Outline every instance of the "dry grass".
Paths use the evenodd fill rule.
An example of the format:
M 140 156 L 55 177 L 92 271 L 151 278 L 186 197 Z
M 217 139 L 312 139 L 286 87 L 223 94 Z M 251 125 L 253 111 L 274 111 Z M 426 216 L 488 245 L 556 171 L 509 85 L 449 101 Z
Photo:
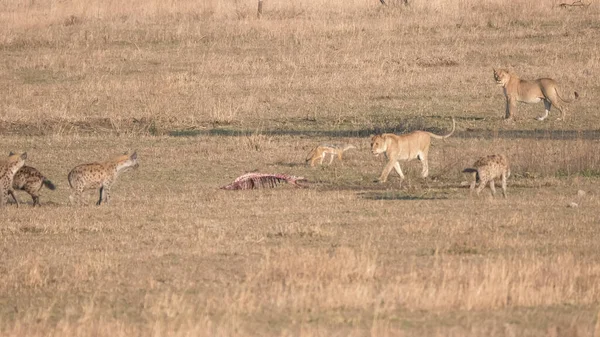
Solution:
M 5 335 L 44 335 L 51 331 L 60 335 L 156 335 L 341 334 L 348 335 L 414 333 L 420 334 L 503 335 L 508 325 L 516 331 L 536 335 L 554 327 L 576 329 L 589 336 L 600 296 L 598 258 L 588 253 L 597 250 L 595 209 L 599 207 L 597 179 L 577 175 L 566 176 L 541 172 L 526 177 L 518 167 L 525 167 L 537 148 L 521 143 L 522 157 L 509 148 L 517 142 L 498 139 L 489 142 L 455 139 L 435 143 L 431 153 L 434 181 L 422 182 L 418 177 L 419 163 L 405 163 L 408 179 L 400 190 L 397 178 L 382 186 L 371 182 L 380 172 L 384 162 L 372 159 L 365 147 L 348 155 L 343 163 L 313 170 L 300 163 L 316 140 L 285 136 L 253 139 L 261 145 L 246 147 L 241 137 L 52 137 L 32 138 L 12 137 L 1 140 L 17 148 L 29 148 L 47 140 L 43 150 L 30 150 L 30 164 L 42 169 L 58 186 L 57 192 L 44 191 L 41 209 L 6 207 L 4 211 L 2 266 L 5 275 L 0 279 L 2 330 Z M 135 148 L 140 152 L 141 169 L 123 175 L 113 192 L 112 206 L 75 208 L 68 206 L 67 171 L 77 163 L 110 156 L 115 148 Z M 478 144 L 485 152 L 507 152 L 514 160 L 508 200 L 470 197 L 459 169 L 470 160 L 461 148 L 476 149 Z M 300 174 L 314 182 L 307 190 L 285 186 L 272 190 L 233 192 L 217 188 L 247 169 Z M 356 145 L 367 140 L 363 138 L 350 139 Z M 579 203 L 577 208 L 565 207 L 572 201 Z M 545 158 L 558 159 L 549 150 Z M 588 193 L 577 197 L 578 188 Z
M 208 1 L 201 5 L 188 1 L 169 2 L 144 0 L 139 2 L 98 2 L 84 5 L 70 2 L 17 1 L 4 5 L 5 29 L 0 30 L 0 43 L 5 61 L 0 68 L 5 75 L 0 84 L 6 91 L 0 116 L 3 121 L 18 124 L 95 122 L 108 120 L 117 125 L 135 120 L 152 121 L 157 130 L 222 125 L 250 128 L 318 128 L 351 130 L 376 127 L 396 116 L 398 121 L 408 117 L 427 118 L 453 115 L 467 119 L 462 127 L 512 128 L 502 124 L 502 91 L 493 84 L 491 67 L 512 67 L 525 78 L 552 76 L 562 82 L 565 93 L 577 88 L 583 98 L 570 109 L 571 122 L 567 123 L 547 122 L 554 129 L 586 129 L 593 121 L 593 94 L 598 91 L 597 49 L 588 42 L 596 39 L 596 4 L 586 9 L 560 10 L 554 1 L 525 2 L 487 1 L 419 1 L 407 8 L 400 6 L 382 7 L 375 1 L 315 1 L 297 4 L 281 1 L 266 1 L 263 19 L 254 18 L 254 1 L 236 2 Z M 524 121 L 512 129 L 532 129 L 541 127 L 533 118 L 543 111 L 540 105 L 520 108 Z M 459 90 L 441 90 L 440 86 L 454 88 Z
M 0 152 L 28 150 L 30 164 L 49 176 L 59 189 L 42 193 L 43 208 L 3 207 L 0 231 L 0 334 L 8 336 L 229 336 L 233 335 L 378 336 L 591 336 L 599 334 L 600 272 L 597 241 L 600 161 L 596 109 L 599 84 L 597 3 L 585 8 L 558 8 L 558 1 L 448 0 L 416 1 L 406 7 L 392 1 L 386 8 L 371 0 L 293 2 L 266 0 L 262 19 L 256 19 L 256 1 L 33 1 L 0 1 L 0 90 Z M 544 105 L 519 106 L 520 122 L 505 125 L 502 91 L 493 83 L 491 67 L 512 67 L 525 78 L 548 76 L 558 79 L 566 92 L 576 89 L 583 97 L 571 106 L 568 122 L 535 122 Z M 457 136 L 432 142 L 429 180 L 419 179 L 420 163 L 402 163 L 407 179 L 401 186 L 394 173 L 387 184 L 374 184 L 385 162 L 369 154 L 368 134 L 382 131 L 403 132 L 421 128 L 443 133 L 450 128 L 450 116 L 457 117 Z M 140 169 L 123 175 L 112 192 L 111 206 L 96 206 L 76 207 L 69 207 L 67 173 L 75 165 L 138 149 Z M 490 199 L 488 190 L 479 198 L 469 197 L 463 170 L 481 155 L 505 152 L 512 166 L 507 199 Z M 312 184 L 305 190 L 283 185 L 274 190 L 224 191 L 217 189 L 242 173 L 254 170 L 306 176 Z M 345 153 L 344 161 L 313 169 L 304 165 L 305 156 L 318 142 L 331 140 L 354 143 L 359 149 Z

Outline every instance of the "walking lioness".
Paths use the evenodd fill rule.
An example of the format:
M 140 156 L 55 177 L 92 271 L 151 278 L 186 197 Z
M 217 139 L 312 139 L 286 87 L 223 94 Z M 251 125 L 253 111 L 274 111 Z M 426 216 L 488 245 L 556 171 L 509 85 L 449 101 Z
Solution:
M 537 117 L 537 120 L 543 121 L 548 115 L 553 104 L 561 113 L 561 119 L 564 120 L 566 116 L 564 103 L 570 103 L 572 100 L 563 99 L 559 94 L 557 82 L 550 78 L 542 78 L 531 81 L 520 79 L 516 74 L 504 69 L 494 69 L 494 78 L 498 86 L 502 86 L 506 100 L 505 119 L 515 119 L 516 107 L 516 102 L 533 103 L 537 103 L 543 100 L 545 107 L 545 112 L 543 116 Z M 578 93 L 574 92 L 575 100 L 579 97 Z
M 400 160 L 407 161 L 414 159 L 419 159 L 422 163 L 422 177 L 425 178 L 428 176 L 428 154 L 430 146 L 431 137 L 438 139 L 444 139 L 449 137 L 455 132 L 455 121 L 452 117 L 452 129 L 449 134 L 442 136 L 425 131 L 415 131 L 411 133 L 403 135 L 387 134 L 375 135 L 371 137 L 371 150 L 374 155 L 385 153 L 388 162 L 384 168 L 378 181 L 385 183 L 389 174 L 393 167 L 403 180 L 404 176 L 399 163 Z

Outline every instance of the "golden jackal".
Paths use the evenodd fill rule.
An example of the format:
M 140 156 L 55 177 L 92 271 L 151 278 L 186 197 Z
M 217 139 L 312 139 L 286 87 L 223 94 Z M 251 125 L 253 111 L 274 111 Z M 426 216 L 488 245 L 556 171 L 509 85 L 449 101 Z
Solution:
M 350 149 L 355 149 L 356 147 L 352 145 L 348 144 L 320 144 L 309 153 L 306 159 L 306 163 L 310 162 L 310 166 L 314 168 L 316 160 L 320 159 L 320 164 L 322 164 L 325 157 L 328 153 L 330 156 L 329 166 L 333 160 L 336 155 L 341 162 L 342 158 L 342 154 L 346 151 Z

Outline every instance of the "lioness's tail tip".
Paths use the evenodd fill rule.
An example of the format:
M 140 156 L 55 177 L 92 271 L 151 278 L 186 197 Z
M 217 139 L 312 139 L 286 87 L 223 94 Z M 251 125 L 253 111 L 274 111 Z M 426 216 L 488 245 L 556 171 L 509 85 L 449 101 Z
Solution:
M 455 131 L 456 124 L 455 119 L 453 116 L 451 116 L 452 120 L 452 129 L 449 134 L 448 134 L 444 136 L 443 135 L 443 139 L 445 139 L 451 136 Z
M 574 91 L 574 96 L 576 100 L 577 98 L 578 100 L 579 96 L 578 92 Z

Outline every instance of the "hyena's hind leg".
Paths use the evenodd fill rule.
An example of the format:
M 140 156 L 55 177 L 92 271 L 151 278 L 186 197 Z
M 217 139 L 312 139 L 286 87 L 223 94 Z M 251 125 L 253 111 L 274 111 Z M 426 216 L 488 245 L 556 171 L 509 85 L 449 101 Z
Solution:
M 504 172 L 502 175 L 502 187 L 503 197 L 506 198 L 507 196 L 507 172 Z
M 26 192 L 31 196 L 33 203 L 33 205 L 31 206 L 35 207 L 36 205 L 41 207 L 39 194 L 38 193 L 41 188 L 41 184 L 37 189 L 31 187 L 27 188 L 25 188 L 25 192 Z
M 488 184 L 488 180 L 485 178 L 480 176 L 480 180 L 479 185 L 476 191 L 477 192 L 477 196 L 479 196 L 481 192 L 486 186 Z
M 31 195 L 33 201 L 33 205 L 31 206 L 35 207 L 37 205 L 39 207 L 41 207 L 40 198 L 38 195 Z
M 96 203 L 96 205 L 100 206 L 103 200 L 103 196 L 104 186 L 101 186 L 99 190 L 99 199 Z
M 19 207 L 19 201 L 15 194 L 13 190 L 8 190 L 8 192 L 6 194 L 5 200 L 9 201 L 8 200 L 8 195 L 12 196 L 13 199 L 18 209 Z
M 82 204 L 83 190 L 84 189 L 73 189 L 69 197 L 70 203 L 73 206 L 77 206 Z
M 472 194 L 475 189 L 477 182 L 477 172 L 473 172 L 472 175 L 472 181 L 469 188 L 470 190 L 470 195 L 472 195 Z
M 489 183 L 491 191 L 493 197 L 495 197 L 496 193 L 495 187 L 495 183 L 494 179 L 490 179 Z
M 101 205 L 102 203 L 109 204 L 110 194 L 110 185 L 106 184 L 101 186 L 99 191 L 100 193 L 99 199 L 96 205 Z

